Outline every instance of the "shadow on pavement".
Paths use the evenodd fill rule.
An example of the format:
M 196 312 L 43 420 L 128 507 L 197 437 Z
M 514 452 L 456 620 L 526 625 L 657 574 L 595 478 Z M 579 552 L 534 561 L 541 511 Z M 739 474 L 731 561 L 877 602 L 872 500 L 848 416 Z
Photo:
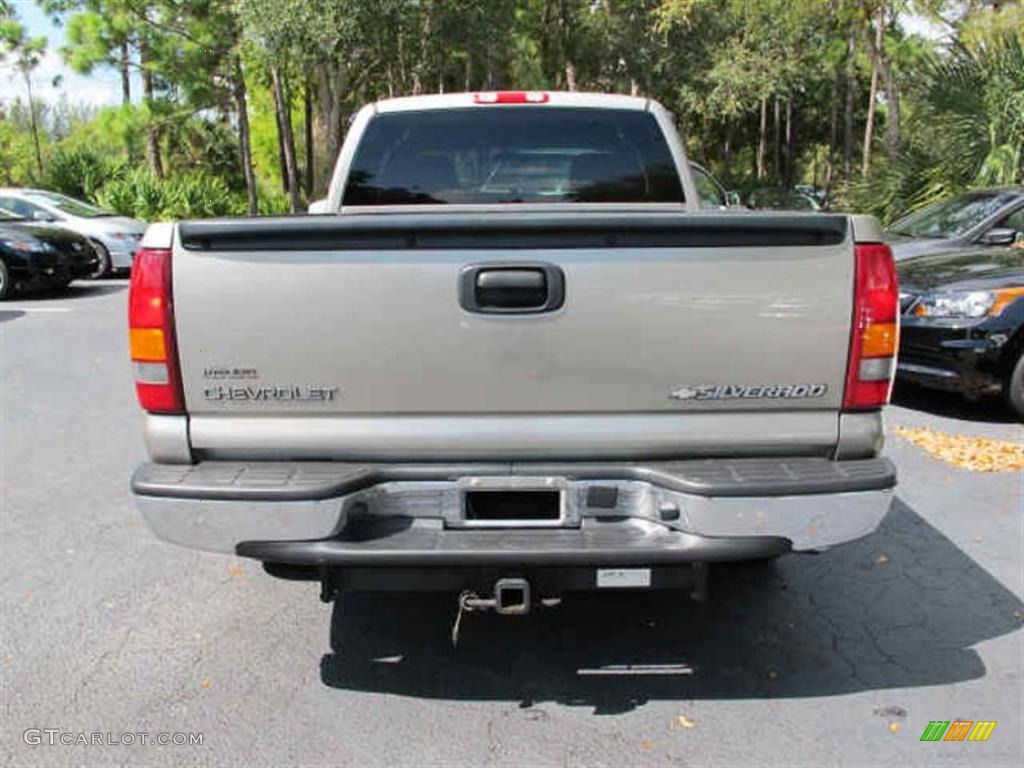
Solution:
M 81 298 L 93 296 L 99 296 L 117 293 L 127 290 L 129 284 L 125 281 L 116 282 L 112 281 L 85 282 L 75 281 L 62 291 L 58 292 L 48 289 L 39 289 L 17 294 L 14 299 L 21 302 L 35 302 Z
M 1000 397 L 990 396 L 972 401 L 956 393 L 928 389 L 904 383 L 896 386 L 893 393 L 892 404 L 944 417 L 974 422 L 1003 423 L 1011 424 L 1018 421 Z
M 775 563 L 723 566 L 711 572 L 711 596 L 706 604 L 693 603 L 676 593 L 569 594 L 560 608 L 516 618 L 473 613 L 463 618 L 459 648 L 452 649 L 449 637 L 455 604 L 454 595 L 345 595 L 333 606 L 330 652 L 321 661 L 322 682 L 336 688 L 442 699 L 518 701 L 524 707 L 545 702 L 592 706 L 598 714 L 620 713 L 654 700 L 830 696 L 876 689 L 946 684 L 983 677 L 986 670 L 972 645 L 1012 632 L 1020 626 L 1021 601 L 901 501 L 897 501 L 877 534 L 820 556 L 788 556 Z
M 0 322 L 3 322 L 16 319 L 26 314 L 24 311 L 16 310 L 0 310 Z

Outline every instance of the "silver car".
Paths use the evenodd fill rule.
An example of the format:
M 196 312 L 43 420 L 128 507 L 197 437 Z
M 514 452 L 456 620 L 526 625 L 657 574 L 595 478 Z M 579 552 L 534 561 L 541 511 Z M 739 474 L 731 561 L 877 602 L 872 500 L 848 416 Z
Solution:
M 1024 187 L 1007 187 L 975 190 L 932 203 L 902 217 L 887 228 L 886 237 L 897 261 L 925 254 L 947 252 L 975 246 L 1008 246 L 1024 236 Z
M 145 222 L 117 215 L 80 200 L 59 193 L 29 188 L 2 188 L 0 192 L 0 206 L 35 222 L 54 225 L 87 236 L 96 247 L 99 258 L 97 270 L 93 277 L 104 277 L 115 271 L 130 269 L 134 257 L 147 226 Z

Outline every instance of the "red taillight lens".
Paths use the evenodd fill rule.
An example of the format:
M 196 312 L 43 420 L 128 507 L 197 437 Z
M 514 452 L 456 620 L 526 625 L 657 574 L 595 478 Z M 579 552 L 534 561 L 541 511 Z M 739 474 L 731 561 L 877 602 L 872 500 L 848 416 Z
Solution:
M 515 104 L 546 103 L 549 99 L 549 93 L 538 91 L 492 91 L 474 93 L 474 104 Z
M 893 257 L 889 246 L 882 244 L 860 244 L 855 246 L 855 278 L 852 332 L 843 408 L 850 410 L 878 409 L 889 402 L 898 348 L 899 296 L 897 277 Z
M 137 252 L 133 262 L 129 298 L 130 349 L 134 372 L 137 397 L 142 408 L 153 413 L 175 414 L 184 412 L 184 402 L 174 334 L 171 271 L 171 249 L 143 249 Z

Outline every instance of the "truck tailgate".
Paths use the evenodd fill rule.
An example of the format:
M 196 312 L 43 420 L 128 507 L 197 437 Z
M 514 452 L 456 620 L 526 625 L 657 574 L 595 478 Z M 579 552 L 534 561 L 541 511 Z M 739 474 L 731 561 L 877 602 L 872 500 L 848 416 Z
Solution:
M 789 452 L 823 453 L 835 444 L 849 343 L 853 278 L 852 237 L 845 217 L 820 215 L 576 214 L 507 213 L 484 216 L 459 214 L 344 215 L 336 217 L 187 223 L 179 225 L 172 264 L 177 340 L 193 444 L 198 450 L 251 447 L 286 456 L 400 455 L 422 453 L 436 456 L 502 454 L 502 435 L 508 431 L 510 455 L 528 455 L 531 444 L 546 453 L 592 455 L 598 445 L 620 455 L 684 452 L 699 444 L 705 454 L 727 444 L 732 451 L 771 450 L 771 442 L 785 438 Z M 561 305 L 549 311 L 490 313 L 466 309 L 459 296 L 467 265 L 484 270 L 553 270 L 565 284 Z M 468 418 L 478 425 L 477 443 L 461 428 L 446 438 L 445 422 L 464 424 Z M 556 449 L 543 432 L 553 419 L 562 420 Z

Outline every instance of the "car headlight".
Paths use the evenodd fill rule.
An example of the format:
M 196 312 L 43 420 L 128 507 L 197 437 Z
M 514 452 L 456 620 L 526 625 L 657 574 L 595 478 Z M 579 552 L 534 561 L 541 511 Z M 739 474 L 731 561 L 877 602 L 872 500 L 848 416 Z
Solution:
M 1009 304 L 1019 297 L 1024 295 L 1024 287 L 999 289 L 990 291 L 958 291 L 933 293 L 922 295 L 912 310 L 915 316 L 925 318 L 978 318 L 997 315 Z

